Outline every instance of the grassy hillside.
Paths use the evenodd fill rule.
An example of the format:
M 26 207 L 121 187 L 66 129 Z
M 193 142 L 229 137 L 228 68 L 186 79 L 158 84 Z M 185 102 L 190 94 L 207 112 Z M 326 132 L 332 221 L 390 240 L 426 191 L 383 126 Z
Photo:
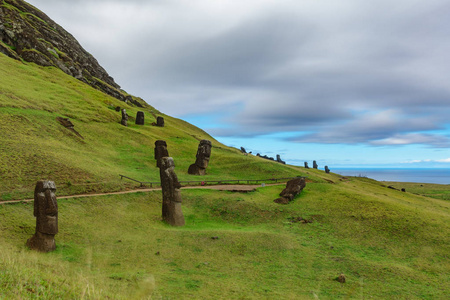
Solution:
M 24 243 L 33 233 L 32 203 L 0 206 L 0 297 L 11 298 L 41 297 L 45 299 L 65 298 L 110 299 L 257 299 L 446 299 L 450 291 L 449 228 L 449 202 L 418 196 L 389 189 L 372 180 L 360 178 L 352 178 L 334 183 L 309 183 L 303 193 L 289 205 L 281 206 L 273 202 L 283 186 L 260 187 L 256 192 L 245 194 L 207 190 L 183 190 L 183 210 L 188 224 L 182 228 L 171 228 L 160 221 L 161 192 L 142 193 L 63 200 L 59 200 L 60 232 L 56 238 L 58 247 L 54 253 L 40 254 L 26 249 Z M 346 274 L 346 284 L 341 284 L 334 279 L 341 273 Z M 313 223 L 295 222 L 300 217 Z
M 450 218 L 447 186 L 391 184 L 398 188 L 406 187 L 407 193 L 391 189 L 374 180 L 327 174 L 323 171 L 283 165 L 251 156 L 244 156 L 237 150 L 220 144 L 203 131 L 181 120 L 162 114 L 152 107 L 137 109 L 95 90 L 58 70 L 15 61 L 0 54 L 0 200 L 31 198 L 35 183 L 39 179 L 56 180 L 58 195 L 99 191 L 112 191 L 130 188 L 132 183 L 120 180 L 119 173 L 144 181 L 158 181 L 159 173 L 153 158 L 154 141 L 161 138 L 167 141 L 170 155 L 174 157 L 178 176 L 182 180 L 253 179 L 308 175 L 307 188 L 291 203 L 285 206 L 272 203 L 284 186 L 270 186 L 245 194 L 207 190 L 182 190 L 183 208 L 187 226 L 174 229 L 161 222 L 161 191 L 59 200 L 59 232 L 56 237 L 57 249 L 54 253 L 42 254 L 26 249 L 25 242 L 34 232 L 33 203 L 0 204 L 0 299 L 173 299 L 365 299 L 445 299 L 450 293 Z M 213 141 L 212 157 L 205 177 L 187 175 L 188 166 L 194 162 L 198 144 L 202 138 Z M 56 117 L 69 117 L 84 139 L 80 138 L 57 122 Z M 120 126 L 120 114 L 113 109 L 117 106 L 126 108 L 130 116 L 129 127 Z M 146 126 L 133 125 L 137 110 L 146 111 Z M 149 125 L 155 120 L 151 112 L 165 117 L 166 127 L 160 128 Z M 334 279 L 342 272 L 348 281 L 342 285 Z
M 124 183 L 119 180 L 119 173 L 141 181 L 159 181 L 159 170 L 155 167 L 154 152 L 154 142 L 159 139 L 167 140 L 170 155 L 174 157 L 177 174 L 181 180 L 227 179 L 287 177 L 302 175 L 299 168 L 286 168 L 277 163 L 250 156 L 244 156 L 237 150 L 220 144 L 205 132 L 181 120 L 162 114 L 150 105 L 144 109 L 134 107 L 102 93 L 54 68 L 46 68 L 19 62 L 0 54 L 0 127 L 2 134 L 0 146 L 0 200 L 17 199 L 29 197 L 35 183 L 39 179 L 55 180 L 60 194 L 69 194 L 96 191 L 111 191 L 125 188 Z M 187 174 L 187 169 L 195 160 L 198 144 L 201 139 L 210 139 L 213 144 L 211 161 L 205 179 Z M 58 123 L 56 117 L 69 117 L 84 140 Z M 120 125 L 121 114 L 113 109 L 117 106 L 126 108 L 130 118 L 128 128 Z M 133 124 L 138 110 L 146 111 L 146 125 L 142 126 Z M 151 113 L 164 116 L 166 126 L 162 128 L 150 125 L 156 121 Z

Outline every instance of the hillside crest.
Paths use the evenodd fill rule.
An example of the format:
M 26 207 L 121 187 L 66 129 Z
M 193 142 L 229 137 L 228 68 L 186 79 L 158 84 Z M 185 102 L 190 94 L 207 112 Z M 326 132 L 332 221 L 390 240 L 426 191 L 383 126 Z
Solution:
M 53 66 L 59 68 L 67 74 L 76 78 L 122 101 L 129 102 L 137 106 L 142 107 L 146 105 L 141 99 L 135 99 L 122 91 L 120 87 L 92 55 L 85 50 L 73 36 L 47 16 L 46 14 L 24 1 L 20 0 L 2 0 L 0 3 L 0 51 L 10 57 L 19 60 L 35 63 L 42 66 Z

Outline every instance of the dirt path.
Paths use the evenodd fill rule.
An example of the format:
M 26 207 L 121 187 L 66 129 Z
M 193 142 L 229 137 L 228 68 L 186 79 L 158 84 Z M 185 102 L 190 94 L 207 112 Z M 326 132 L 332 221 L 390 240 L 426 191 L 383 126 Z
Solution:
M 257 188 L 262 186 L 260 185 L 208 185 L 204 186 L 186 186 L 181 189 L 210 189 L 223 191 L 242 192 L 250 192 L 255 190 Z M 157 190 L 161 190 L 161 186 L 157 188 L 144 188 L 124 191 L 116 192 L 102 193 L 88 194 L 84 194 L 64 196 L 57 196 L 57 199 L 64 199 L 77 198 L 92 197 L 108 195 L 116 195 L 134 193 L 143 192 L 148 192 Z M 33 199 L 24 199 L 22 200 L 18 200 L 0 201 L 0 205 L 3 204 L 22 202 L 30 202 L 35 200 Z M 266 186 L 281 185 L 285 183 L 276 183 L 274 184 L 266 184 Z

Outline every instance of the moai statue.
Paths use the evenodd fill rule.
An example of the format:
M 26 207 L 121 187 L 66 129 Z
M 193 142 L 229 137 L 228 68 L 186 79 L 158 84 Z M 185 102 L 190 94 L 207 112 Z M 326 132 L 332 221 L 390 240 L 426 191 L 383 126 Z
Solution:
M 201 140 L 198 149 L 196 157 L 196 162 L 189 167 L 188 172 L 189 174 L 194 175 L 205 175 L 206 173 L 206 169 L 208 165 L 210 159 L 212 143 L 208 140 Z
M 34 235 L 28 239 L 26 245 L 31 249 L 43 252 L 49 252 L 55 250 L 56 246 L 54 237 L 58 232 L 58 209 L 56 195 L 55 196 L 56 188 L 54 181 L 38 181 L 35 188 L 34 197 L 34 215 L 36 218 L 36 230 Z
M 309 169 L 308 162 L 304 162 L 304 167 L 307 169 Z
M 241 152 L 245 154 L 247 153 L 245 148 L 244 147 L 240 147 Z
M 280 155 L 278 153 L 277 156 L 276 161 L 283 164 L 286 164 L 285 161 L 282 160 Z
M 156 166 L 159 168 L 161 168 L 161 159 L 164 157 L 168 157 L 169 155 L 167 147 L 167 143 L 163 140 L 158 140 L 155 142 L 154 157 L 156 160 Z
M 140 111 L 138 111 L 136 117 L 135 124 L 138 125 L 144 125 L 144 112 Z
M 313 168 L 316 169 L 318 168 L 318 165 L 314 159 L 313 164 Z
M 128 118 L 128 114 L 126 113 L 126 109 L 122 109 L 122 116 L 121 123 L 122 125 L 127 126 Z
M 172 157 L 163 157 L 161 160 L 160 175 L 163 199 L 162 208 L 162 217 L 164 221 L 173 226 L 184 226 L 185 222 L 181 207 L 182 200 L 180 191 L 181 185 L 178 180 L 177 176 L 174 171 L 174 162 Z
M 159 117 L 158 115 L 157 120 L 156 126 L 160 127 L 164 127 L 164 118 L 160 116 Z
M 325 171 L 328 175 L 330 172 L 330 170 L 328 166 L 325 166 Z
M 304 177 L 298 177 L 287 182 L 286 187 L 280 194 L 280 198 L 275 199 L 274 202 L 281 204 L 287 204 L 293 200 L 296 195 L 302 192 L 306 185 L 306 182 Z

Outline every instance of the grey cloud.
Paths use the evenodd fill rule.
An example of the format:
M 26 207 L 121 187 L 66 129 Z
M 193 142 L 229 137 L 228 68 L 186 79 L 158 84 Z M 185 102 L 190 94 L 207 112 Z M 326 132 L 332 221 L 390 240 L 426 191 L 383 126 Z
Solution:
M 444 0 L 429 0 L 369 1 L 349 0 L 336 2 L 320 1 L 248 1 L 218 9 L 207 1 L 194 1 L 188 5 L 175 1 L 86 1 L 34 1 L 35 5 L 44 9 L 51 17 L 64 15 L 68 28 L 126 90 L 142 97 L 162 111 L 180 117 L 190 114 L 227 113 L 221 120 L 223 127 L 212 129 L 216 136 L 250 136 L 287 131 L 299 133 L 299 137 L 291 140 L 301 142 L 382 145 L 395 145 L 395 141 L 410 143 L 422 143 L 438 147 L 448 145 L 446 136 L 426 132 L 442 129 L 448 124 L 450 89 L 448 83 L 450 64 L 448 57 L 450 50 L 450 4 Z M 374 112 L 394 112 L 383 118 Z

